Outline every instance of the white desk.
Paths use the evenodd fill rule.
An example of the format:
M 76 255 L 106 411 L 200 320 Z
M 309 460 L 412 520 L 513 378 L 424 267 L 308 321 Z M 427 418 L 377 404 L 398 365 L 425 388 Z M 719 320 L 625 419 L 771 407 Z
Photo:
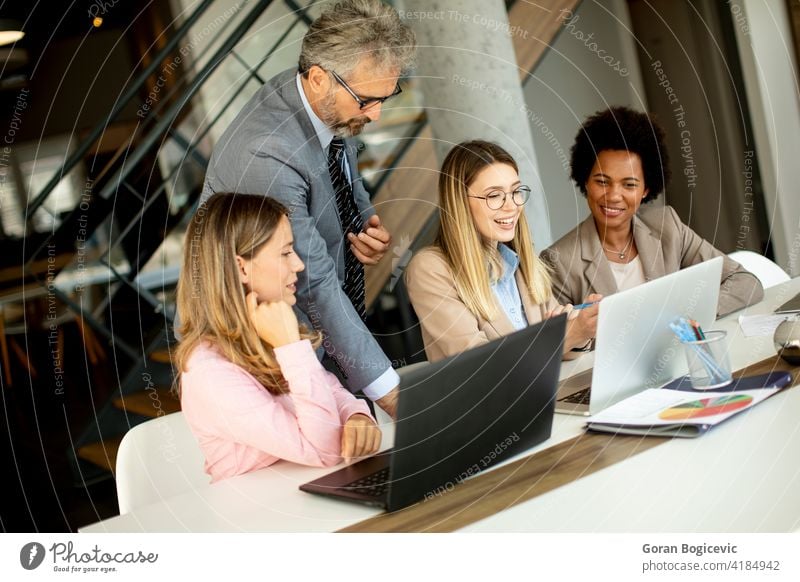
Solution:
M 606 531 L 791 531 L 800 528 L 800 387 L 778 395 L 698 439 L 676 439 L 468 526 L 465 531 L 562 531 L 583 532 Z M 303 493 L 296 487 L 330 471 L 280 462 L 268 468 L 170 498 L 130 513 L 79 529 L 83 532 L 199 531 L 228 532 L 257 531 L 314 532 L 333 531 L 379 514 L 380 510 Z M 731 337 L 731 362 L 736 370 L 775 354 L 771 337 L 743 338 L 737 324 L 738 313 L 719 322 L 714 328 L 727 329 Z M 585 419 L 556 414 L 551 439 L 524 454 L 530 454 L 580 435 Z M 743 313 L 768 313 L 800 290 L 800 278 L 766 291 L 765 301 Z M 590 356 L 563 365 L 562 376 L 567 376 L 591 366 Z M 384 447 L 391 445 L 391 426 L 384 430 Z

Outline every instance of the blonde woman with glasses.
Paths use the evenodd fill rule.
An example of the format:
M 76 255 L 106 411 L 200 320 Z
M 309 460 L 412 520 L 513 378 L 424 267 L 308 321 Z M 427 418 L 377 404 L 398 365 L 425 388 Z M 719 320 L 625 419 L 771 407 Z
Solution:
M 435 361 L 485 343 L 566 311 L 570 312 L 564 348 L 565 355 L 586 350 L 595 334 L 598 306 L 594 305 L 575 311 L 571 305 L 559 305 L 553 297 L 549 272 L 535 252 L 523 208 L 532 190 L 520 182 L 518 167 L 513 157 L 497 144 L 477 140 L 459 144 L 451 150 L 444 161 L 439 180 L 440 226 L 434 245 L 418 252 L 409 264 L 406 274 L 406 282 L 411 301 L 419 319 L 427 356 L 430 361 Z M 600 301 L 600 294 L 586 297 L 587 302 Z
M 314 349 L 320 344 L 320 334 L 301 327 L 293 310 L 299 273 L 305 266 L 294 250 L 294 241 L 286 207 L 268 196 L 217 193 L 200 206 L 187 230 L 177 300 L 181 316 L 181 338 L 177 352 L 181 405 L 185 417 L 206 458 L 205 469 L 214 482 L 268 466 L 280 459 L 311 466 L 332 466 L 346 458 L 370 455 L 378 449 L 382 435 L 363 400 L 357 400 L 319 362 Z

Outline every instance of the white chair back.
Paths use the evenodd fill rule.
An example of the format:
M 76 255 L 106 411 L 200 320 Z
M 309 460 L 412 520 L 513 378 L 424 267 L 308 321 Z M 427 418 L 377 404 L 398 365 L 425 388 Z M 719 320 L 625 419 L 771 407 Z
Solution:
M 790 280 L 790 276 L 778 265 L 766 257 L 758 253 L 750 251 L 736 251 L 727 255 L 733 260 L 741 264 L 747 270 L 754 274 L 760 281 L 764 289 L 771 287 Z
M 120 445 L 116 463 L 116 476 L 118 503 L 121 515 L 141 507 L 198 487 L 205 487 L 211 479 L 204 471 L 204 456 L 182 413 L 178 412 L 156 418 L 136 426 L 126 433 Z

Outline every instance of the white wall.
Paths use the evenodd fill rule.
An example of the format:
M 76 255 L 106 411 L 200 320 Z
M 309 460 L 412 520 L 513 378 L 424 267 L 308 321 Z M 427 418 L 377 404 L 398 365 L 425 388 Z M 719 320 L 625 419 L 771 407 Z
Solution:
M 633 36 L 631 32 L 627 3 L 623 0 L 584 0 L 573 15 L 578 18 L 567 22 L 557 39 L 524 87 L 539 168 L 546 197 L 553 241 L 559 239 L 588 215 L 585 198 L 569 179 L 569 151 L 580 124 L 588 115 L 612 105 L 627 105 L 643 111 L 647 108 Z
M 800 275 L 798 252 L 800 248 L 800 167 L 797 160 L 800 149 L 800 109 L 797 70 L 788 13 L 785 3 L 765 0 L 742 0 L 730 3 L 736 17 L 735 26 L 739 50 L 751 113 L 774 250 L 777 262 L 793 276 Z

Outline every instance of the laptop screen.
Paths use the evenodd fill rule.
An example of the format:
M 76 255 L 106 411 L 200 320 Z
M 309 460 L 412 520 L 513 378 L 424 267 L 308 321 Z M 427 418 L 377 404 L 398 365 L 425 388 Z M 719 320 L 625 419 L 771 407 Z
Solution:
M 562 315 L 476 348 L 411 372 L 401 380 L 394 449 L 391 462 L 391 480 L 388 509 L 393 510 L 417 501 L 433 498 L 447 492 L 460 482 L 550 437 L 559 374 L 566 317 Z
M 697 320 L 707 330 L 715 322 L 723 260 L 720 256 L 602 299 L 599 310 L 594 367 L 591 384 L 591 412 L 595 413 L 639 391 L 656 387 L 686 372 L 686 361 L 677 339 L 668 326 L 678 316 Z

